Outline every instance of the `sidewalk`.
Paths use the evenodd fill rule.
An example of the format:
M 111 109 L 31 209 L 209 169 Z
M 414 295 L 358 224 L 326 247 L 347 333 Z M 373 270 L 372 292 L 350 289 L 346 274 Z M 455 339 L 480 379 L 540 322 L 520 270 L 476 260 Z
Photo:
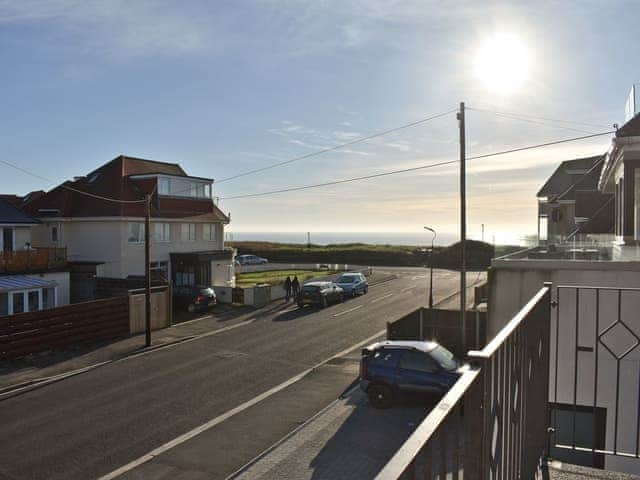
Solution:
M 383 467 L 426 416 L 433 406 L 423 402 L 401 403 L 388 410 L 376 410 L 369 405 L 365 394 L 356 388 L 347 398 L 339 400 L 300 428 L 281 443 L 235 475 L 228 478 L 241 480 L 269 480 L 278 479 L 323 480 L 372 479 Z
M 117 360 L 134 354 L 146 351 L 144 333 L 133 336 L 105 341 L 82 344 L 62 350 L 44 352 L 6 361 L 0 362 L 0 392 L 16 385 L 34 383 L 47 378 L 95 365 Z M 188 339 L 198 335 L 228 328 L 269 314 L 273 310 L 283 307 L 281 303 L 276 303 L 259 310 L 248 307 L 227 307 L 222 311 L 203 316 L 190 321 L 176 324 L 170 327 L 152 332 L 152 349 Z

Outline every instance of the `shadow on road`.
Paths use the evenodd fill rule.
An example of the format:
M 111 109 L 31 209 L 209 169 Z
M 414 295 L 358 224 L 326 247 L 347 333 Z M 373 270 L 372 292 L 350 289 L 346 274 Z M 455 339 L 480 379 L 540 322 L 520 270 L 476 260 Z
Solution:
M 358 478 L 374 478 L 437 403 L 436 398 L 407 397 L 399 399 L 391 409 L 385 410 L 373 409 L 363 395 L 351 396 L 350 403 L 355 407 L 333 435 L 325 442 L 323 447 L 308 465 L 311 474 L 306 478 L 317 480 L 334 480 Z

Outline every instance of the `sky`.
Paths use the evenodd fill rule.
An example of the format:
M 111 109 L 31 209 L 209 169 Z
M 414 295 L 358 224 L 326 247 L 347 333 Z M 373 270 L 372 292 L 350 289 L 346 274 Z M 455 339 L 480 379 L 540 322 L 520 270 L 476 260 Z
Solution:
M 184 1 L 0 0 L 0 140 L 3 158 L 52 181 L 48 183 L 0 164 L 0 192 L 21 194 L 49 188 L 66 179 L 85 174 L 120 154 L 180 163 L 190 175 L 220 179 L 455 109 L 462 100 L 471 108 L 557 119 L 573 123 L 523 121 L 476 110 L 467 110 L 467 154 L 471 156 L 603 131 L 624 120 L 624 105 L 631 85 L 640 81 L 640 44 L 637 40 L 638 3 L 617 1 L 539 2 L 346 1 Z M 453 113 L 432 121 L 330 153 L 214 185 L 222 210 L 231 214 L 230 232 L 418 232 L 427 224 L 442 232 L 458 232 L 458 167 L 453 165 L 328 187 L 254 198 L 230 199 L 224 198 L 384 172 L 458 158 L 458 123 Z M 489 235 L 527 235 L 536 231 L 536 193 L 561 160 L 604 153 L 610 145 L 609 135 L 588 140 L 468 162 L 468 231 L 477 237 L 483 223 Z

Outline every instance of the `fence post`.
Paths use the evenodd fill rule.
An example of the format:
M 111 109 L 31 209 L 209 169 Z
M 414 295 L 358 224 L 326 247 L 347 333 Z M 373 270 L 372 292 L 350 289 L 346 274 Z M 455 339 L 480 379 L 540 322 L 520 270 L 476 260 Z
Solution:
M 546 384 L 546 430 L 546 445 L 545 459 L 551 456 L 551 437 L 553 433 L 551 418 L 550 395 L 550 349 L 551 332 L 552 310 L 552 282 L 544 282 L 544 287 L 549 289 L 546 296 L 546 306 L 545 310 L 548 314 L 548 321 L 544 328 L 545 335 L 544 350 L 544 356 L 547 366 L 545 370 L 546 374 L 544 379 Z
M 486 441 L 485 428 L 487 416 L 485 398 L 485 369 L 480 367 L 480 372 L 474 383 L 464 396 L 463 411 L 464 455 L 463 463 L 464 475 L 464 480 L 484 480 L 486 466 L 483 462 L 485 455 Z

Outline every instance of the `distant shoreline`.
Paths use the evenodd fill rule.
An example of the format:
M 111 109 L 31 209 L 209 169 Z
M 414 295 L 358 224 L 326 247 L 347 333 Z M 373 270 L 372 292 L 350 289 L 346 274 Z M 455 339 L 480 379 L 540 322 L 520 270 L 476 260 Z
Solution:
M 416 232 L 310 232 L 311 243 L 317 245 L 333 245 L 358 243 L 372 245 L 387 245 L 423 247 L 431 245 L 432 235 L 427 232 L 420 231 Z M 283 243 L 293 245 L 307 245 L 307 232 L 240 232 L 226 231 L 225 236 L 225 242 L 264 242 Z M 512 238 L 496 236 L 495 243 L 499 245 L 525 245 L 531 242 L 531 234 Z M 435 242 L 436 246 L 448 246 L 460 240 L 458 234 L 447 232 L 438 232 Z M 484 238 L 487 243 L 493 243 L 493 236 L 488 234 Z M 481 240 L 471 233 L 468 239 L 475 240 Z

